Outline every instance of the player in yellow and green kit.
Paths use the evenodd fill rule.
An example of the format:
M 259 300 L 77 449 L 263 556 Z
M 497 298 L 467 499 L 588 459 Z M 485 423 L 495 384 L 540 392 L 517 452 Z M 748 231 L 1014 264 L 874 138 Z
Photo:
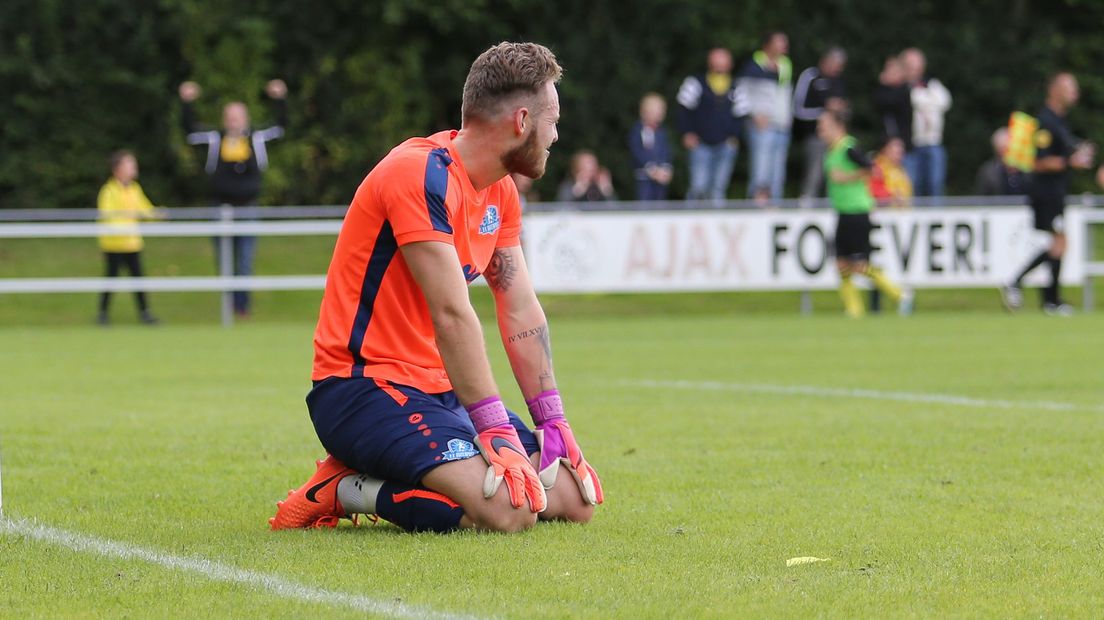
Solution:
M 872 163 L 858 147 L 855 139 L 847 133 L 846 121 L 841 111 L 825 111 L 819 118 L 817 128 L 818 136 L 829 146 L 824 161 L 828 197 L 838 214 L 835 243 L 838 268 L 841 280 L 840 291 L 846 315 L 857 319 L 865 314 L 865 307 L 851 276 L 857 274 L 865 276 L 884 294 L 897 303 L 899 313 L 903 315 L 911 314 L 914 296 L 890 281 L 881 270 L 870 264 L 871 246 L 869 236 L 872 228 L 870 214 L 875 202 L 868 188 L 868 178 Z

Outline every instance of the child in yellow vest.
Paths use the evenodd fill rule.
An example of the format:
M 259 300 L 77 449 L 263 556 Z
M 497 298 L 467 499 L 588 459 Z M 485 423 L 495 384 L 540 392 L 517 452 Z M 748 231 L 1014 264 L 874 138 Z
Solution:
M 143 219 L 154 219 L 162 216 L 161 211 L 154 208 L 137 182 L 138 166 L 135 156 L 130 151 L 118 151 L 110 157 L 111 177 L 100 190 L 97 201 L 100 223 L 110 227 L 99 238 L 99 245 L 104 254 L 106 276 L 112 278 L 119 276 L 121 268 L 126 267 L 132 277 L 138 278 L 143 277 L 140 256 L 144 244 L 138 230 L 138 220 Z M 145 293 L 137 290 L 135 296 L 141 322 L 152 325 L 159 321 L 150 313 Z M 111 293 L 105 290 L 100 297 L 98 319 L 101 325 L 109 324 L 108 311 Z

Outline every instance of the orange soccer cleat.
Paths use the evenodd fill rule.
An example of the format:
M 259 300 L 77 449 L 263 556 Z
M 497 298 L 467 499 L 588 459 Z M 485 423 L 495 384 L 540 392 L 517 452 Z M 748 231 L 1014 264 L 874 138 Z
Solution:
M 327 455 L 325 459 L 316 462 L 317 470 L 309 480 L 298 489 L 289 491 L 287 499 L 277 502 L 277 514 L 268 520 L 272 530 L 299 528 L 336 527 L 340 518 L 345 517 L 346 514 L 337 497 L 338 482 L 343 478 L 356 473 L 331 455 Z

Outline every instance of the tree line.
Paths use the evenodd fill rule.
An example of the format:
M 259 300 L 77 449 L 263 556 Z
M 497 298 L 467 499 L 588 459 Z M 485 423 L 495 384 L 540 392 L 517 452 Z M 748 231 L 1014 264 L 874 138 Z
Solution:
M 259 123 L 269 118 L 262 86 L 275 76 L 288 82 L 290 122 L 285 140 L 272 146 L 264 204 L 346 204 L 363 175 L 399 140 L 459 125 L 460 90 L 469 64 L 485 47 L 502 40 L 534 40 L 552 47 L 564 67 L 560 140 L 537 192 L 551 199 L 574 149 L 595 150 L 625 196 L 631 195 L 632 171 L 625 141 L 642 94 L 657 90 L 671 103 L 683 77 L 703 70 L 705 51 L 714 44 L 729 47 L 739 59 L 753 52 L 763 31 L 778 29 L 788 32 L 796 71 L 811 65 L 828 45 L 841 45 L 850 53 L 846 74 L 858 137 L 871 148 L 879 137 L 870 99 L 884 57 L 913 45 L 927 51 L 930 70 L 951 89 L 955 103 L 947 118 L 948 192 L 969 193 L 977 166 L 989 156 L 989 136 L 1015 109 L 1034 110 L 1041 104 L 1045 75 L 1062 68 L 1074 71 L 1082 82 L 1082 101 L 1071 122 L 1082 137 L 1104 141 L 1104 73 L 1104 38 L 1096 34 L 1104 19 L 1104 3 L 1087 0 L 980 0 L 970 3 L 941 0 L 895 3 L 871 0 L 774 0 L 605 3 L 579 0 L 440 0 L 431 4 L 395 0 L 311 2 L 304 0 L 161 0 L 145 3 L 115 0 L 7 0 L 0 7 L 0 208 L 92 207 L 112 150 L 134 149 L 142 166 L 142 183 L 155 202 L 171 206 L 204 205 L 203 154 L 184 144 L 176 85 L 191 78 L 205 87 L 197 108 L 207 122 L 217 125 L 220 104 L 231 99 L 245 100 Z M 741 155 L 731 193 L 742 197 L 747 160 Z M 685 160 L 676 160 L 675 196 L 685 191 Z

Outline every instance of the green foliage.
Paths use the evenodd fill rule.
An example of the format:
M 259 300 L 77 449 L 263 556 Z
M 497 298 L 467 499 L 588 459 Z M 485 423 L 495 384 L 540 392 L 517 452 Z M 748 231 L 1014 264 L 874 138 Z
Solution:
M 988 136 L 1015 109 L 1033 110 L 1040 104 L 1043 76 L 1061 67 L 1076 71 L 1082 82 L 1084 100 L 1072 119 L 1081 136 L 1098 139 L 1104 131 L 1104 118 L 1093 112 L 1104 103 L 1104 79 L 1097 70 L 1104 53 L 1104 41 L 1095 32 L 1104 19 L 1104 4 L 1079 0 L 1043 3 L 985 0 L 966 4 L 942 0 L 907 3 L 830 0 L 813 5 L 787 0 L 669 2 L 645 0 L 628 5 L 577 0 L 549 3 L 532 0 L 411 2 L 396 0 L 312 2 L 301 0 L 252 0 L 230 3 L 207 0 L 168 0 L 138 4 L 115 0 L 12 0 L 0 6 L 0 106 L 0 207 L 89 207 L 106 173 L 104 159 L 115 148 L 133 147 L 142 162 L 144 186 L 155 201 L 169 205 L 203 204 L 202 154 L 182 143 L 176 85 L 193 78 L 205 88 L 197 107 L 205 122 L 217 124 L 220 104 L 236 98 L 248 103 L 258 124 L 270 119 L 261 88 L 267 80 L 278 76 L 288 81 L 291 121 L 287 138 L 272 147 L 272 168 L 266 178 L 265 203 L 346 203 L 365 172 L 401 139 L 458 125 L 461 87 L 469 63 L 481 51 L 498 40 L 537 40 L 552 47 L 564 66 L 562 138 L 538 191 L 550 198 L 573 149 L 592 148 L 611 169 L 623 196 L 631 196 L 631 171 L 624 139 L 642 93 L 655 89 L 672 99 L 682 78 L 701 69 L 705 50 L 713 44 L 730 46 L 741 59 L 755 47 L 761 31 L 777 27 L 790 32 L 796 68 L 809 66 L 826 46 L 839 43 L 851 52 L 847 75 L 860 139 L 870 147 L 878 137 L 869 99 L 884 57 L 912 44 L 927 50 L 932 72 L 947 84 L 955 97 L 947 128 L 951 191 L 969 192 L 977 165 L 989 156 Z M 739 195 L 748 161 L 741 156 L 732 195 Z M 685 167 L 679 152 L 675 193 L 686 187 Z

